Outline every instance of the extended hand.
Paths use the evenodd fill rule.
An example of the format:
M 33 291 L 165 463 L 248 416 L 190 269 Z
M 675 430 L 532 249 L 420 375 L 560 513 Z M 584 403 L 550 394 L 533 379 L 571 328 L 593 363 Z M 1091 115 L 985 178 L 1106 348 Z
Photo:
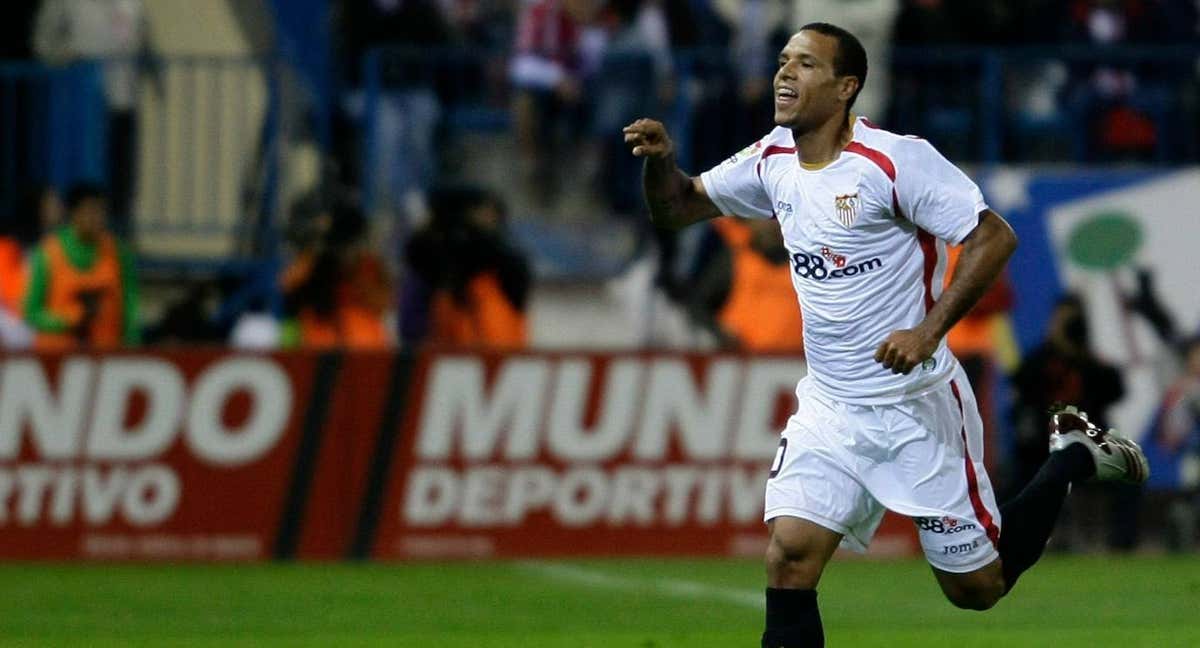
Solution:
M 884 342 L 878 347 L 874 359 L 885 367 L 892 369 L 893 373 L 907 374 L 915 367 L 932 356 L 937 347 L 938 340 L 924 334 L 916 329 L 906 329 L 892 332 Z
M 639 119 L 623 129 L 625 143 L 632 147 L 632 154 L 639 157 L 667 158 L 673 153 L 673 144 L 661 122 L 649 119 Z

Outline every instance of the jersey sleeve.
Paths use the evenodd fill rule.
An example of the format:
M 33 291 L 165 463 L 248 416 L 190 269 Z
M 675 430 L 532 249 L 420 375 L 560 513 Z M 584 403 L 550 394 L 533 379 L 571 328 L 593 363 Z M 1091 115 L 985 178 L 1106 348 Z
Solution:
M 701 174 L 700 178 L 708 196 L 723 214 L 752 218 L 770 218 L 774 216 L 772 203 L 760 178 L 758 166 L 763 148 L 761 141 L 746 148 L 715 167 Z
M 902 216 L 937 237 L 954 245 L 960 244 L 978 224 L 979 214 L 988 207 L 978 186 L 964 173 L 950 162 L 925 140 L 911 139 L 903 142 L 894 153 L 896 164 L 896 196 Z

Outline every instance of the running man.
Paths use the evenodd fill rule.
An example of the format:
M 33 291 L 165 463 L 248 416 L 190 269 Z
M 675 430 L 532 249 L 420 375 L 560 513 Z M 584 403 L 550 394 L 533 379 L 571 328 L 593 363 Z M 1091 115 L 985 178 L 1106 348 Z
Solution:
M 1072 482 L 1092 479 L 1144 482 L 1149 467 L 1136 444 L 1088 422 L 1085 414 L 1069 408 L 1054 415 L 1049 442 L 1053 451 L 1034 480 L 1012 501 L 998 508 L 983 461 L 983 429 L 971 387 L 945 342 L 946 332 L 980 299 L 1018 245 L 1011 227 L 986 205 L 978 187 L 923 139 L 893 134 L 849 113 L 867 75 L 866 52 L 853 35 L 833 25 L 812 22 L 793 35 L 780 54 L 774 82 L 776 128 L 761 140 L 696 178 L 677 169 L 671 141 L 661 123 L 642 118 L 624 129 L 625 141 L 644 162 L 644 190 L 654 222 L 676 228 L 727 214 L 777 220 L 785 238 L 803 316 L 808 375 L 797 385 L 798 407 L 782 434 L 765 492 L 765 517 L 768 528 L 765 648 L 824 646 L 816 590 L 822 571 L 839 544 L 864 551 L 887 508 L 914 519 L 925 555 L 946 597 L 959 608 L 990 609 L 1041 555 Z M 952 282 L 942 291 L 946 243 L 964 245 Z

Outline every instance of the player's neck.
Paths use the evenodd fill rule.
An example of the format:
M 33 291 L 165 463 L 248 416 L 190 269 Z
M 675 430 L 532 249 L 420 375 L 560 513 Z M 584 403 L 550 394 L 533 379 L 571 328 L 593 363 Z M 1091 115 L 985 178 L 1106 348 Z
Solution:
M 819 169 L 833 161 L 853 138 L 853 128 L 854 116 L 852 115 L 845 119 L 838 117 L 831 118 L 817 128 L 803 133 L 793 132 L 793 137 L 801 165 L 809 169 Z

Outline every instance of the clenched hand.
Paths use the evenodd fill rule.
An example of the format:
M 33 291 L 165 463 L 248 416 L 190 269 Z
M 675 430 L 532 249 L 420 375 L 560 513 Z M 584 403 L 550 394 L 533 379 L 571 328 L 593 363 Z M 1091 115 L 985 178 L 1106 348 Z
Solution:
M 937 348 L 938 339 L 925 334 L 917 329 L 905 329 L 892 332 L 878 348 L 874 357 L 875 361 L 890 369 L 897 374 L 908 374 L 912 369 L 931 357 Z
M 623 129 L 625 143 L 631 147 L 633 155 L 639 157 L 666 158 L 673 154 L 673 144 L 662 122 L 650 119 L 639 119 Z

